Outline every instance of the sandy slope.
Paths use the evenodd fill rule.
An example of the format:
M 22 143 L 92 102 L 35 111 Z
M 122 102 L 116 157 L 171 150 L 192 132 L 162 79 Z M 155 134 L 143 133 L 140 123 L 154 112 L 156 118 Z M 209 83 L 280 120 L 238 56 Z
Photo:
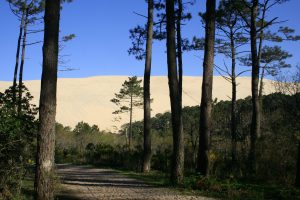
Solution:
M 123 114 L 121 122 L 114 122 L 114 116 L 112 113 L 117 107 L 109 100 L 114 97 L 114 93 L 118 92 L 122 84 L 127 78 L 127 76 L 98 76 L 98 77 L 63 79 L 58 80 L 57 122 L 73 127 L 80 121 L 84 121 L 93 124 L 97 124 L 101 129 L 114 130 L 114 126 L 118 127 L 129 120 L 126 114 Z M 154 100 L 152 106 L 152 115 L 170 110 L 170 103 L 167 77 L 157 76 L 151 78 L 151 95 Z M 189 106 L 198 105 L 201 97 L 201 89 L 202 77 L 192 77 L 188 76 L 184 78 L 183 86 L 184 90 L 183 97 L 183 106 Z M 219 100 L 229 100 L 229 96 L 231 95 L 231 85 L 224 78 L 216 76 L 214 80 L 213 97 Z M 250 95 L 251 89 L 251 81 L 249 77 L 242 77 L 238 79 L 237 98 L 243 98 Z M 38 102 L 40 87 L 40 81 L 26 81 L 25 84 L 29 89 L 31 93 L 35 98 L 33 102 L 38 106 Z M 272 92 L 272 86 L 271 81 L 267 80 L 265 82 L 265 93 L 267 94 Z M 134 110 L 134 119 L 137 120 L 142 119 L 142 109 L 138 110 Z M 0 82 L 0 91 L 3 92 L 11 83 L 9 82 Z

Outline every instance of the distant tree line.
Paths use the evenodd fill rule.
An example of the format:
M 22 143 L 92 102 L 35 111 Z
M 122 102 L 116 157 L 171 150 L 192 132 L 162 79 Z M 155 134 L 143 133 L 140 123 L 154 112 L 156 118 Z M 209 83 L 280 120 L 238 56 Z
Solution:
M 298 142 L 299 132 L 299 124 L 298 120 L 299 114 L 299 94 L 289 95 L 278 93 L 263 96 L 262 103 L 263 107 L 262 114 L 262 129 L 261 136 L 257 143 L 257 171 L 255 179 L 260 181 L 277 183 L 290 185 L 294 183 L 297 166 Z M 141 171 L 143 167 L 143 121 L 137 121 L 132 123 L 132 146 L 130 150 L 124 139 L 126 136 L 126 132 L 125 128 L 121 130 L 119 134 L 115 134 L 99 130 L 96 125 L 95 127 L 83 122 L 78 123 L 74 129 L 57 124 L 56 127 L 56 162 L 63 163 L 69 162 L 80 164 L 93 164 L 97 166 L 103 166 L 123 168 L 137 171 Z M 213 101 L 212 118 L 214 122 L 212 132 L 209 136 L 209 143 L 210 151 L 208 156 L 211 162 L 209 169 L 209 174 L 213 177 L 220 179 L 226 179 L 233 177 L 236 179 L 248 179 L 252 177 L 249 164 L 248 153 L 250 148 L 250 139 L 251 113 L 252 109 L 251 102 L 251 96 L 246 98 L 237 100 L 237 115 L 236 159 L 235 168 L 232 168 L 231 135 L 231 101 Z M 152 169 L 162 171 L 168 175 L 172 169 L 172 117 L 170 111 L 165 113 L 157 114 L 151 118 L 152 144 Z M 188 174 L 195 173 L 197 165 L 198 143 L 199 136 L 198 131 L 199 124 L 196 116 L 199 116 L 200 110 L 199 106 L 184 107 L 182 111 L 183 127 L 185 145 L 184 146 L 184 151 L 186 155 L 184 161 L 185 167 L 184 171 Z

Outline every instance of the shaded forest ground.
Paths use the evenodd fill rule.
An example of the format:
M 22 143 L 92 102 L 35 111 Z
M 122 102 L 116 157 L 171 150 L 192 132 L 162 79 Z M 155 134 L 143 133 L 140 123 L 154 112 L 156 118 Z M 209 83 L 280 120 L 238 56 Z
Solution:
M 300 191 L 287 186 L 287 187 L 276 185 L 243 181 L 228 180 L 204 179 L 196 175 L 187 175 L 183 185 L 175 188 L 170 185 L 168 174 L 157 171 L 153 171 L 147 174 L 132 171 L 97 168 L 86 165 L 64 165 L 58 165 L 58 175 L 56 186 L 56 200 L 69 200 L 92 199 L 180 199 L 193 199 L 208 200 L 212 198 L 223 199 L 283 199 L 300 199 Z M 33 176 L 28 176 L 23 182 L 23 199 L 29 200 L 33 199 Z
M 61 178 L 62 184 L 61 190 L 55 199 L 94 199 L 152 199 L 154 200 L 165 199 L 192 200 L 190 199 L 198 200 L 209 200 L 209 198 L 199 196 L 183 195 L 179 191 L 171 189 L 148 184 L 142 180 L 127 176 L 115 170 L 109 169 L 101 169 L 88 166 L 64 165 L 58 165 L 58 173 Z

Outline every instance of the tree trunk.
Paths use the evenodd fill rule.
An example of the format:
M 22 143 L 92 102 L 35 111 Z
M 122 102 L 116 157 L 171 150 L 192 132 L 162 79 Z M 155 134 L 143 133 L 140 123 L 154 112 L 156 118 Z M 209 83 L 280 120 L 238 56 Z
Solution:
M 262 53 L 264 31 L 263 28 L 260 32 L 259 36 L 259 40 L 258 55 L 258 62 L 260 65 Z M 261 103 L 263 91 L 263 81 L 265 73 L 265 67 L 267 66 L 264 66 L 262 70 L 261 76 L 260 79 L 259 92 L 260 106 L 262 105 Z M 265 23 L 265 18 L 267 6 L 267 2 L 266 4 L 265 2 L 262 14 L 262 20 L 261 25 L 262 27 L 265 25 L 264 21 Z M 262 108 L 261 106 L 260 108 Z
M 232 162 L 233 168 L 236 164 L 237 160 L 237 135 L 236 131 L 237 127 L 236 120 L 236 95 L 237 91 L 236 77 L 235 69 L 236 71 L 236 57 L 235 44 L 233 31 L 231 30 L 230 38 L 231 42 L 231 48 L 232 68 L 232 73 L 232 91 L 231 110 L 231 136 L 232 142 L 231 140 L 232 151 L 231 149 Z
M 196 168 L 197 150 L 196 152 L 197 144 L 197 140 L 194 136 L 194 131 L 195 127 L 191 124 L 190 130 L 191 142 L 192 150 L 193 158 L 192 158 L 194 169 Z
M 16 59 L 14 71 L 13 84 L 12 90 L 13 96 L 13 103 L 16 103 L 16 92 L 17 82 L 17 78 L 19 63 L 20 50 L 22 35 L 23 35 L 24 19 L 25 15 L 25 11 L 23 11 L 22 14 L 20 26 L 19 31 L 19 35 L 17 45 Z
M 131 149 L 132 145 L 132 124 L 133 108 L 133 95 L 131 92 L 130 101 L 130 114 L 129 129 L 129 149 Z
M 55 133 L 56 100 L 57 86 L 57 76 L 58 54 L 59 23 L 60 15 L 60 0 L 46 0 L 44 22 L 45 26 L 44 31 L 43 60 L 43 69 L 41 83 L 41 89 L 39 111 L 39 122 L 40 120 L 38 138 L 38 159 L 36 175 L 37 186 L 36 191 L 36 200 L 54 200 L 54 185 L 53 181 L 54 165 Z
M 206 14 L 205 43 L 205 47 L 203 69 L 203 76 L 202 89 L 200 117 L 199 140 L 198 158 L 197 165 L 197 171 L 201 173 L 204 177 L 209 175 L 209 136 L 211 135 L 212 125 L 212 119 L 211 115 L 212 109 L 212 94 L 213 78 L 214 56 L 215 31 L 215 14 L 216 0 L 206 0 Z
M 23 72 L 25 60 L 26 41 L 27 35 L 27 28 L 28 22 L 29 8 L 26 8 L 25 20 L 24 21 L 24 29 L 22 45 L 22 50 L 21 61 L 19 75 L 19 80 L 18 97 L 18 114 L 20 114 L 22 109 L 22 95 L 23 77 Z
M 184 140 L 182 122 L 182 111 L 180 103 L 180 95 L 178 79 L 177 74 L 176 49 L 175 34 L 175 23 L 174 4 L 174 0 L 167 0 L 166 3 L 167 27 L 167 54 L 168 72 L 169 90 L 170 94 L 171 112 L 172 120 L 173 142 L 172 169 L 171 170 L 171 182 L 174 184 L 178 184 L 183 181 L 184 171 Z
M 153 16 L 154 4 L 153 0 L 148 0 L 148 15 L 147 32 L 146 53 L 145 67 L 144 76 L 144 130 L 144 146 L 143 167 L 143 172 L 149 172 L 151 168 L 151 153 L 152 155 L 151 148 L 151 111 L 150 84 L 151 69 L 152 51 L 153 29 Z
M 183 78 L 183 70 L 182 53 L 182 48 L 181 41 L 182 43 L 181 31 L 181 27 L 182 9 L 183 11 L 182 4 L 182 0 L 178 0 L 178 9 L 177 24 L 176 28 L 177 36 L 177 49 L 178 67 L 178 72 L 179 80 L 178 78 L 179 86 L 180 104 L 182 108 L 182 96 Z
M 264 86 L 263 82 L 264 83 L 265 70 L 266 66 L 265 65 L 262 69 L 262 70 L 259 81 L 259 90 L 258 94 L 259 108 L 259 115 L 261 115 L 262 107 L 263 107 L 262 100 Z M 260 66 L 262 54 L 262 50 L 264 37 L 264 29 L 262 29 L 259 34 L 259 39 L 258 54 L 258 58 L 259 68 Z M 264 5 L 262 13 L 262 18 L 261 27 L 265 26 L 265 21 L 266 13 L 268 2 L 269 0 L 268 1 L 264 3 Z M 257 138 L 260 138 L 261 136 L 261 132 L 259 129 L 259 132 L 257 134 Z M 261 123 L 260 121 L 259 124 Z M 259 118 L 261 118 L 260 116 Z
M 300 142 L 298 142 L 298 151 L 297 166 L 296 173 L 295 186 L 298 188 L 300 188 Z
M 258 0 L 252 0 L 251 17 L 250 37 L 251 41 L 251 49 L 252 71 L 251 85 L 252 99 L 252 120 L 251 124 L 250 141 L 249 162 L 250 173 L 255 173 L 256 169 L 256 144 L 257 136 L 260 135 L 260 106 L 258 94 L 259 74 L 259 58 L 257 52 L 257 35 L 256 20 L 258 12 Z
M 264 82 L 263 82 L 265 74 L 265 70 L 266 66 L 265 65 L 262 69 L 261 75 L 260 76 L 259 91 L 259 96 L 261 107 L 262 109 L 262 99 L 264 86 Z

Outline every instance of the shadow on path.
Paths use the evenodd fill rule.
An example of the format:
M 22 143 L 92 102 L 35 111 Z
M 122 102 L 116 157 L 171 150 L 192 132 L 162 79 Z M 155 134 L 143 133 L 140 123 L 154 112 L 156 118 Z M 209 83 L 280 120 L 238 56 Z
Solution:
M 64 186 L 59 194 L 56 195 L 55 200 L 75 200 L 84 199 L 77 197 L 83 192 L 79 191 L 83 188 L 87 188 L 88 189 L 94 187 L 104 187 L 125 188 L 130 189 L 134 188 L 138 189 L 147 188 L 153 188 L 141 181 L 129 178 L 122 175 L 118 172 L 113 170 L 107 169 L 98 169 L 87 166 L 78 166 L 72 165 L 62 164 L 57 166 L 57 172 L 61 179 L 63 186 Z M 72 190 L 66 189 L 66 185 L 68 189 L 70 187 L 79 189 L 77 191 L 73 189 Z
M 57 172 L 60 176 L 62 181 L 62 188 L 60 193 L 56 195 L 56 200 L 80 200 L 78 199 L 90 200 L 139 200 L 209 200 L 209 198 L 196 196 L 189 196 L 180 194 L 180 192 L 166 188 L 157 187 L 148 185 L 142 181 L 127 177 L 114 170 L 108 169 L 99 169 L 87 166 L 61 165 L 57 165 Z

